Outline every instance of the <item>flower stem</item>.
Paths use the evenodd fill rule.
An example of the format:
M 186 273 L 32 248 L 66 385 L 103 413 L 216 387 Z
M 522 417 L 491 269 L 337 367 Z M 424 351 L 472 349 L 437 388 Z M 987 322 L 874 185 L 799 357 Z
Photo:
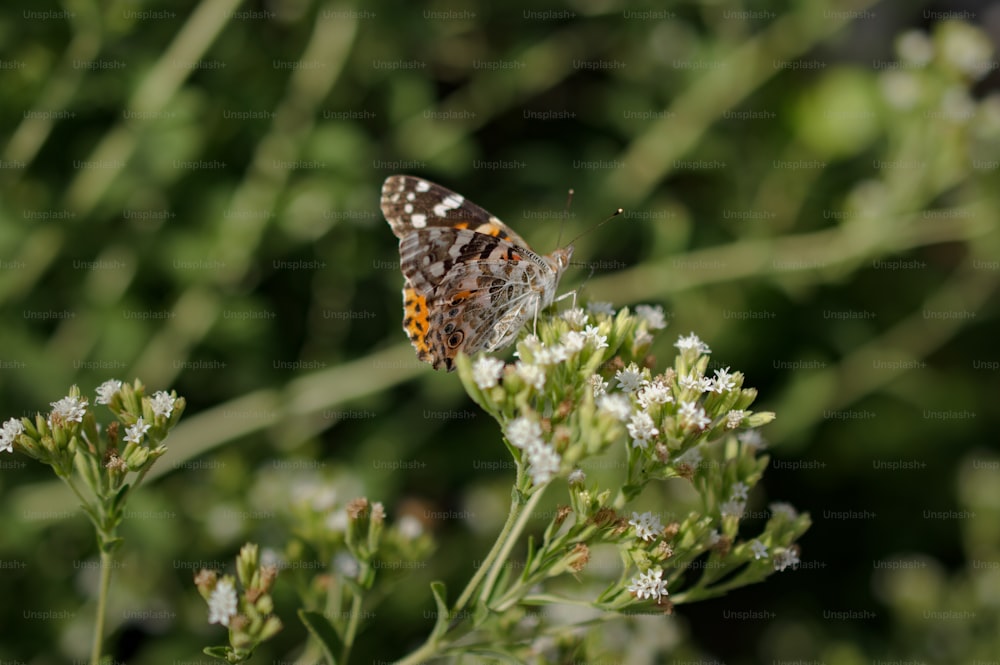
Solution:
M 541 486 L 534 492 L 520 510 L 515 523 L 506 536 L 502 533 L 497 542 L 502 545 L 495 561 L 491 563 L 489 575 L 484 584 L 480 597 L 486 599 L 490 597 L 494 584 L 520 535 L 530 519 L 534 508 L 536 507 L 544 492 L 546 486 Z M 512 506 L 512 515 L 516 508 Z
M 95 618 L 94 636 L 90 661 L 95 664 L 100 662 L 105 623 L 105 619 L 112 566 L 112 554 L 102 548 L 100 556 L 101 566 L 101 576 L 99 589 L 98 602 Z

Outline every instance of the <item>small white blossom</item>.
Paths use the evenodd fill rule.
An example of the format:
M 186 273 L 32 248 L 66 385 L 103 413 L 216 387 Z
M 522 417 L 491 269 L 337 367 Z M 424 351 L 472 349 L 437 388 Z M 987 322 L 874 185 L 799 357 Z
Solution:
M 397 527 L 400 534 L 405 540 L 414 540 L 422 535 L 424 531 L 424 527 L 422 523 L 419 519 L 412 515 L 406 515 L 401 516 L 397 523 Z
M 637 537 L 648 542 L 663 534 L 663 526 L 658 516 L 650 512 L 645 512 L 641 514 L 633 512 L 628 524 L 635 528 Z
M 595 399 L 604 395 L 605 395 L 608 387 L 608 382 L 599 375 L 598 374 L 594 374 L 589 377 L 588 381 L 592 388 Z
M 541 366 L 534 364 L 530 364 L 518 362 L 515 367 L 515 373 L 529 385 L 540 391 L 544 388 L 546 376 L 544 370 Z
M 649 330 L 653 330 L 664 329 L 667 325 L 665 319 L 663 308 L 659 305 L 653 306 L 643 304 L 635 306 L 635 312 L 646 324 Z
M 783 515 L 790 519 L 796 519 L 798 516 L 797 510 L 790 504 L 786 502 L 774 502 L 769 505 L 769 508 L 774 515 Z
M 615 375 L 617 382 L 617 387 L 626 392 L 635 392 L 641 387 L 643 379 L 642 374 L 636 363 L 632 362 L 625 369 L 617 371 Z
M 644 409 L 649 409 L 651 405 L 668 403 L 673 401 L 670 389 L 665 383 L 662 378 L 658 378 L 644 385 L 639 391 L 637 395 L 637 400 L 640 406 Z
M 155 415 L 169 418 L 173 411 L 176 399 L 168 393 L 164 391 L 158 391 L 153 396 L 151 400 L 151 407 Z
M 526 336 L 517 343 L 517 349 L 514 354 L 515 357 L 522 358 L 526 355 L 531 357 L 543 347 L 541 340 L 534 333 Z
M 760 450 L 766 448 L 766 443 L 759 431 L 751 429 L 741 432 L 737 435 L 737 439 L 744 445 L 756 450 Z
M 95 391 L 97 396 L 96 401 L 97 404 L 109 404 L 112 397 L 116 393 L 121 389 L 122 383 L 120 380 L 110 379 L 101 384 Z
M 759 559 L 767 557 L 767 546 L 760 541 L 756 539 L 751 543 L 751 549 L 753 552 L 755 559 L 759 560 Z
M 53 408 L 48 418 L 48 424 L 50 428 L 53 427 L 53 416 L 59 416 L 63 422 L 81 422 L 85 414 L 88 403 L 87 399 L 83 397 L 78 397 L 68 396 L 50 404 Z
M 748 497 L 749 486 L 741 481 L 735 484 L 732 489 L 731 498 L 733 500 L 746 500 Z
M 790 567 L 794 569 L 801 563 L 797 553 L 792 549 L 778 550 L 774 555 L 772 560 L 773 566 L 776 571 L 781 572 Z
M 505 364 L 503 360 L 486 356 L 482 356 L 475 361 L 472 366 L 473 379 L 480 390 L 486 390 L 497 386 L 505 368 Z
M 631 419 L 627 427 L 629 434 L 632 438 L 632 446 L 645 449 L 651 439 L 653 439 L 659 434 L 659 430 L 656 428 L 652 419 L 648 414 L 642 411 L 638 411 L 632 415 Z
M 722 393 L 731 390 L 736 386 L 735 381 L 729 371 L 729 366 L 724 369 L 714 371 L 715 375 L 714 379 L 710 379 L 710 390 L 721 394 Z
M 714 546 L 718 544 L 721 540 L 721 535 L 717 529 L 713 529 L 708 535 L 707 541 L 710 546 Z
M 346 551 L 341 551 L 335 555 L 331 566 L 341 575 L 346 578 L 352 579 L 357 577 L 360 572 L 360 567 L 359 563 L 355 557 Z
M 679 337 L 674 346 L 682 351 L 689 350 L 695 350 L 699 354 L 711 354 L 711 349 L 693 332 L 686 337 Z
M 209 610 L 209 624 L 217 623 L 228 627 L 230 621 L 237 613 L 238 598 L 232 580 L 224 577 L 217 583 L 208 600 Z
M 13 452 L 13 443 L 20 434 L 25 430 L 20 420 L 14 418 L 10 418 L 5 422 L 0 430 L 0 452 Z
M 583 333 L 586 340 L 594 346 L 595 350 L 599 350 L 608 347 L 606 334 L 601 336 L 599 326 L 587 325 Z
M 635 335 L 633 342 L 634 349 L 642 349 L 652 344 L 653 338 L 651 334 L 644 330 L 639 330 Z
M 583 485 L 586 479 L 586 473 L 581 469 L 576 469 L 570 473 L 567 479 L 569 485 Z
M 668 595 L 666 582 L 662 581 L 662 569 L 658 568 L 653 568 L 634 577 L 627 589 L 632 594 L 640 599 L 654 599 L 658 601 L 662 598 Z
M 925 32 L 917 30 L 911 30 L 902 34 L 898 39 L 896 43 L 897 51 L 901 59 L 917 66 L 924 66 L 931 60 L 934 54 L 934 49 L 933 44 Z
M 587 311 L 593 314 L 605 314 L 609 316 L 615 316 L 615 311 L 611 302 L 592 301 L 587 304 Z
M 134 425 L 127 427 L 124 439 L 126 442 L 137 443 L 135 444 L 141 443 L 143 438 L 150 428 L 149 424 L 145 423 L 143 417 L 139 417 Z
M 349 518 L 345 509 L 341 508 L 332 511 L 326 516 L 323 522 L 325 528 L 332 533 L 345 533 L 349 524 Z
M 711 423 L 711 419 L 707 416 L 702 406 L 696 402 L 682 401 L 678 410 L 678 417 L 683 428 L 704 429 Z
M 695 373 L 688 375 L 682 376 L 678 378 L 678 384 L 682 390 L 692 390 L 699 393 L 711 391 L 711 380 L 699 374 Z
M 580 332 L 572 330 L 564 333 L 561 338 L 561 344 L 570 355 L 578 353 L 583 350 L 587 342 L 587 338 Z
M 565 347 L 560 344 L 553 344 L 555 345 L 545 346 L 539 349 L 534 355 L 534 363 L 541 366 L 555 365 L 563 362 L 568 359 L 569 354 Z
M 599 396 L 597 400 L 597 406 L 599 411 L 609 414 L 624 422 L 630 419 L 632 411 L 632 405 L 626 396 L 620 393 Z
M 741 518 L 745 510 L 746 506 L 745 502 L 732 499 L 721 504 L 720 505 L 720 512 L 723 517 L 732 517 Z
M 513 446 L 524 449 L 535 443 L 542 443 L 542 429 L 539 423 L 525 416 L 519 416 L 508 424 L 506 434 L 508 439 Z
M 741 425 L 743 420 L 746 416 L 746 412 L 743 410 L 734 410 L 729 411 L 726 415 L 726 425 L 728 429 L 735 429 Z
M 586 312 L 581 307 L 575 307 L 562 312 L 562 318 L 575 328 L 583 328 L 587 323 L 589 318 Z
M 561 462 L 561 457 L 551 445 L 539 442 L 530 446 L 525 450 L 528 463 L 528 472 L 535 487 L 546 483 L 558 474 Z

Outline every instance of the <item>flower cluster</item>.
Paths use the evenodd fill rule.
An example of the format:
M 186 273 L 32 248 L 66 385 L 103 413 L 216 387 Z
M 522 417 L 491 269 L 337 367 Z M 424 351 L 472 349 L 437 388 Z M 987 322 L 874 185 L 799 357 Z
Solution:
M 574 570 L 566 565 L 566 556 L 602 542 L 617 545 L 626 563 L 621 580 L 592 602 L 601 609 L 621 611 L 635 604 L 651 603 L 660 611 L 671 611 L 673 604 L 707 598 L 789 568 L 798 562 L 795 540 L 808 528 L 809 518 L 780 503 L 761 534 L 747 540 L 740 524 L 752 491 L 768 462 L 758 428 L 774 419 L 774 413 L 751 410 L 757 390 L 744 387 L 744 375 L 727 366 L 709 369 L 711 349 L 693 333 L 677 338 L 674 364 L 657 373 L 650 353 L 655 333 L 665 327 L 665 315 L 659 307 L 641 306 L 616 312 L 606 303 L 593 303 L 538 322 L 537 332 L 521 338 L 512 364 L 487 356 L 458 359 L 459 374 L 470 396 L 498 421 L 518 468 L 517 490 L 526 501 L 560 477 L 567 480 L 570 504 L 546 530 L 540 545 L 530 553 L 521 585 L 553 577 L 557 561 L 559 572 L 579 572 L 588 559 L 577 556 Z M 699 499 L 684 509 L 688 517 L 665 525 L 656 511 L 623 509 L 663 494 L 663 481 L 690 482 Z M 616 479 L 594 472 L 596 482 L 588 483 L 588 473 L 599 457 L 618 458 L 625 477 Z M 499 596 L 507 600 L 495 607 L 509 607 L 520 587 L 515 585 Z
M 269 592 L 278 574 L 277 566 L 261 564 L 258 545 L 247 543 L 241 550 L 236 562 L 237 574 L 243 592 L 237 593 L 236 580 L 231 574 L 220 578 L 216 572 L 202 569 L 195 577 L 195 583 L 201 596 L 206 600 L 209 608 L 209 623 L 217 623 L 229 628 L 229 645 L 205 648 L 204 653 L 230 663 L 239 663 L 248 660 L 257 646 L 277 634 L 282 628 L 282 622 L 273 614 L 274 604 Z

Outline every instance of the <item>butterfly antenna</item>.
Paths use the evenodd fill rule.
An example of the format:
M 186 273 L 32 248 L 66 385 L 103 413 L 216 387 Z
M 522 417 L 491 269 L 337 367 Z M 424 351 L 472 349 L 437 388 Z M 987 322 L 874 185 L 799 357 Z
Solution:
M 566 219 L 570 217 L 569 213 L 574 195 L 574 190 L 570 187 L 567 197 L 562 224 L 560 225 L 559 234 L 557 237 L 557 247 L 562 247 L 561 240 L 566 223 Z
M 571 245 L 575 243 L 578 239 L 602 226 L 624 212 L 623 208 L 618 208 L 616 211 L 595 225 L 573 238 L 568 244 Z

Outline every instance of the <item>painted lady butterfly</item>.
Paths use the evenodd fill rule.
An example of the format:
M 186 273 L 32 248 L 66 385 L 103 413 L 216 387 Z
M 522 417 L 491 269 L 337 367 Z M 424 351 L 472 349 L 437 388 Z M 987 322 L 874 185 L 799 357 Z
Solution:
M 495 216 L 446 188 L 417 177 L 396 175 L 388 177 L 382 187 L 381 208 L 394 234 L 399 238 L 400 266 L 406 281 L 403 290 L 404 313 L 403 326 L 420 359 L 439 369 L 453 370 L 456 354 L 499 350 L 511 344 L 525 323 L 553 302 L 559 280 L 573 253 L 572 245 L 541 256 L 529 248 L 527 243 Z

